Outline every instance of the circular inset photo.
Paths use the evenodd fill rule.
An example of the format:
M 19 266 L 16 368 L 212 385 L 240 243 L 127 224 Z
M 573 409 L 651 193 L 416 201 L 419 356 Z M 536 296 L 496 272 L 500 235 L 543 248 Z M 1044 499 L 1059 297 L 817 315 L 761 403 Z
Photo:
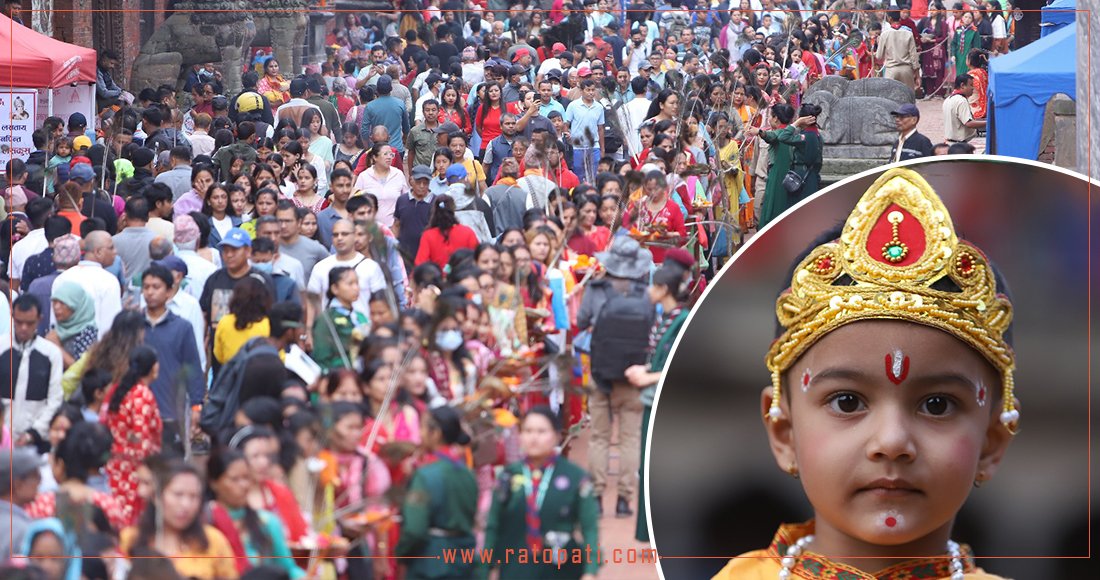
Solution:
M 645 465 L 650 528 L 665 578 L 772 579 L 1087 578 L 1089 546 L 1089 435 L 1091 220 L 1088 179 L 1047 165 L 995 157 L 963 157 L 881 168 L 846 180 L 799 204 L 744 245 L 693 310 L 673 351 L 652 414 Z

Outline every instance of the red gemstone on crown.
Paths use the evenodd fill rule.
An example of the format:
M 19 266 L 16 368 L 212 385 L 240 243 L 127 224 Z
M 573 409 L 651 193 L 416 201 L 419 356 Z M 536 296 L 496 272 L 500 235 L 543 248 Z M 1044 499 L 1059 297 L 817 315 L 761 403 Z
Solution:
M 817 259 L 814 265 L 816 272 L 820 274 L 826 274 L 832 271 L 833 267 L 833 260 L 831 256 L 827 255 Z
M 973 273 L 974 269 L 974 263 L 973 256 L 968 253 L 963 253 L 958 257 L 957 268 L 960 273 L 964 275 L 969 275 Z

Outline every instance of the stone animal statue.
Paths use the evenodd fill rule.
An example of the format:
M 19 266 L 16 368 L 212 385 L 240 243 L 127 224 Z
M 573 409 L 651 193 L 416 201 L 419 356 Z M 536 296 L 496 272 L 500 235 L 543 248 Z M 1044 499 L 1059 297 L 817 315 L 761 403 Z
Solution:
M 822 112 L 818 119 L 826 157 L 832 156 L 865 159 L 884 157 L 898 138 L 894 121 L 890 113 L 903 103 L 915 103 L 914 90 L 895 80 L 882 78 L 866 78 L 852 81 L 839 76 L 831 75 L 822 78 L 811 86 L 803 100 L 821 106 Z
M 252 45 L 271 46 L 285 73 L 298 72 L 302 66 L 302 48 L 308 22 L 309 0 L 266 0 L 260 3 L 243 0 L 180 0 L 174 6 L 175 12 L 167 18 L 144 45 L 133 65 L 129 90 L 135 93 L 146 87 L 155 87 L 166 82 L 180 87 L 192 65 L 213 62 L 222 73 L 224 87 L 227 94 L 240 92 L 242 70 L 248 65 L 249 49 Z

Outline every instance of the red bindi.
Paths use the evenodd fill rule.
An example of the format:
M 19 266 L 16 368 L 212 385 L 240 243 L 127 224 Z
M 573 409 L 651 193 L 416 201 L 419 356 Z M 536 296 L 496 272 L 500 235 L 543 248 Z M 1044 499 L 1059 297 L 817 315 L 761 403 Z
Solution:
M 886 518 L 885 523 L 888 527 L 894 527 L 897 525 L 897 521 L 895 517 L 891 516 Z

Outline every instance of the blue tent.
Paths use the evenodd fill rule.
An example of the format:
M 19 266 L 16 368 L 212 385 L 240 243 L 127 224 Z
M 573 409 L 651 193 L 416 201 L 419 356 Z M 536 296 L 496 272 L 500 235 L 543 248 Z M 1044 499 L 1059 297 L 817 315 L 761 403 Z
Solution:
M 1037 159 L 1046 103 L 1056 94 L 1063 93 L 1076 101 L 1076 75 L 1077 57 L 1076 36 L 1077 24 L 1073 23 L 1010 54 L 997 57 L 990 61 L 988 101 L 990 105 L 987 152 L 1029 159 Z
M 1077 0 L 1055 0 L 1041 9 L 1041 37 L 1044 37 L 1076 21 L 1076 6 Z

